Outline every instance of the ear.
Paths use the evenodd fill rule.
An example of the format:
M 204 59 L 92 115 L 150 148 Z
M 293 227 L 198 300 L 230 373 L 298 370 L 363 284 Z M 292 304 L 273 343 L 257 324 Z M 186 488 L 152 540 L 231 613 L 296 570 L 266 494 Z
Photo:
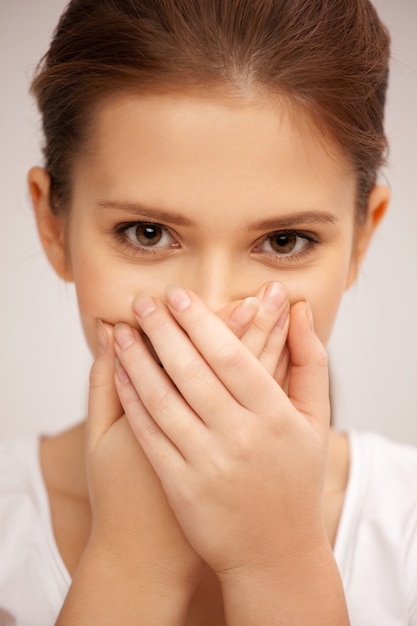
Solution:
M 35 167 L 29 171 L 28 178 L 29 191 L 32 201 L 38 231 L 43 248 L 47 256 L 49 261 L 56 272 L 61 278 L 67 281 L 72 281 L 72 274 L 66 242 L 66 229 L 68 222 L 68 217 L 54 214 L 51 206 L 50 191 L 50 176 L 43 168 Z
M 374 233 L 385 214 L 390 200 L 390 191 L 387 186 L 378 185 L 373 188 L 368 197 L 367 216 L 365 222 L 358 227 L 356 231 L 355 240 L 353 244 L 352 257 L 346 287 L 347 290 L 355 281 Z

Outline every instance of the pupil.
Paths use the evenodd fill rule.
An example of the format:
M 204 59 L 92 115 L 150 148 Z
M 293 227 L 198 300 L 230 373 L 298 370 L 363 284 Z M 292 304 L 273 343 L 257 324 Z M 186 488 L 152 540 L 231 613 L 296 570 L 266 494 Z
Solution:
M 270 242 L 273 249 L 278 252 L 283 253 L 288 253 L 292 251 L 296 245 L 297 236 L 292 233 L 281 233 L 272 237 Z
M 141 243 L 146 245 L 158 243 L 162 237 L 162 228 L 151 225 L 139 225 L 136 230 L 136 234 L 137 240 Z
M 148 239 L 153 239 L 155 236 L 155 229 L 151 227 L 145 227 L 144 230 L 144 236 Z

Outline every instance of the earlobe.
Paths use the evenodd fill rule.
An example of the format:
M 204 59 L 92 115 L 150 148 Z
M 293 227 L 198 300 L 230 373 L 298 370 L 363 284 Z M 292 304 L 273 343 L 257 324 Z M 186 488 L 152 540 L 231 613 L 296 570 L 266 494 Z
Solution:
M 356 236 L 353 248 L 351 264 L 346 287 L 347 290 L 355 281 L 374 233 L 384 216 L 390 201 L 390 189 L 382 185 L 377 185 L 372 190 L 368 198 L 367 216 L 365 222 L 357 229 Z
M 44 250 L 52 266 L 58 275 L 66 281 L 72 281 L 72 275 L 66 242 L 66 236 L 67 217 L 57 215 L 52 211 L 50 196 L 50 176 L 42 167 L 34 167 L 29 171 L 28 178 L 29 190 L 35 215 L 38 232 Z

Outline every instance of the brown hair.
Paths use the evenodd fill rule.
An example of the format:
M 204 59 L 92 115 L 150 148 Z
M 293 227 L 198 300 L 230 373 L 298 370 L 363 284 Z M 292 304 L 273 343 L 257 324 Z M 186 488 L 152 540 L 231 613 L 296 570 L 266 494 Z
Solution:
M 43 119 L 45 164 L 51 176 L 51 199 L 56 211 L 68 209 L 71 198 L 71 173 L 73 160 L 86 145 L 95 105 L 103 98 L 119 91 L 173 89 L 193 86 L 206 91 L 229 88 L 239 91 L 259 88 L 286 97 L 313 117 L 319 128 L 332 137 L 354 167 L 358 177 L 358 216 L 363 217 L 369 192 L 375 183 L 378 170 L 383 162 L 386 145 L 383 126 L 384 108 L 388 74 L 389 37 L 369 0 L 201 0 L 71 0 L 58 25 L 49 50 L 42 60 L 32 86 Z

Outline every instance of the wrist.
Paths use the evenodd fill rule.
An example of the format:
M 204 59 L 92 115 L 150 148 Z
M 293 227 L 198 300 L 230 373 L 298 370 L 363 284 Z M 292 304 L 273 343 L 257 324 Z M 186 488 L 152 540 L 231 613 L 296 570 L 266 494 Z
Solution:
M 343 588 L 334 556 L 328 541 L 310 547 L 299 544 L 298 550 L 281 551 L 281 556 L 274 559 L 265 559 L 256 564 L 222 573 L 219 577 L 224 603 L 227 622 L 231 626 L 254 626 L 260 623 L 283 624 L 317 623 L 323 626 L 347 626 L 349 622 Z
M 76 571 L 69 591 L 57 622 L 61 626 L 72 626 L 76 624 L 80 626 L 123 624 L 125 626 L 133 626 L 137 624 L 157 624 L 163 626 L 182 626 L 184 622 L 195 586 L 170 576 L 160 568 L 139 559 L 131 558 L 123 550 L 119 552 L 112 547 L 95 540 L 89 542 Z
M 96 567 L 121 580 L 125 579 L 141 587 L 157 587 L 175 590 L 186 595 L 192 594 L 205 569 L 206 565 L 196 553 L 190 550 L 175 559 L 162 552 L 157 553 L 146 549 L 146 541 L 128 541 L 126 535 L 123 541 L 114 538 L 115 534 L 92 532 L 82 559 L 94 563 Z

